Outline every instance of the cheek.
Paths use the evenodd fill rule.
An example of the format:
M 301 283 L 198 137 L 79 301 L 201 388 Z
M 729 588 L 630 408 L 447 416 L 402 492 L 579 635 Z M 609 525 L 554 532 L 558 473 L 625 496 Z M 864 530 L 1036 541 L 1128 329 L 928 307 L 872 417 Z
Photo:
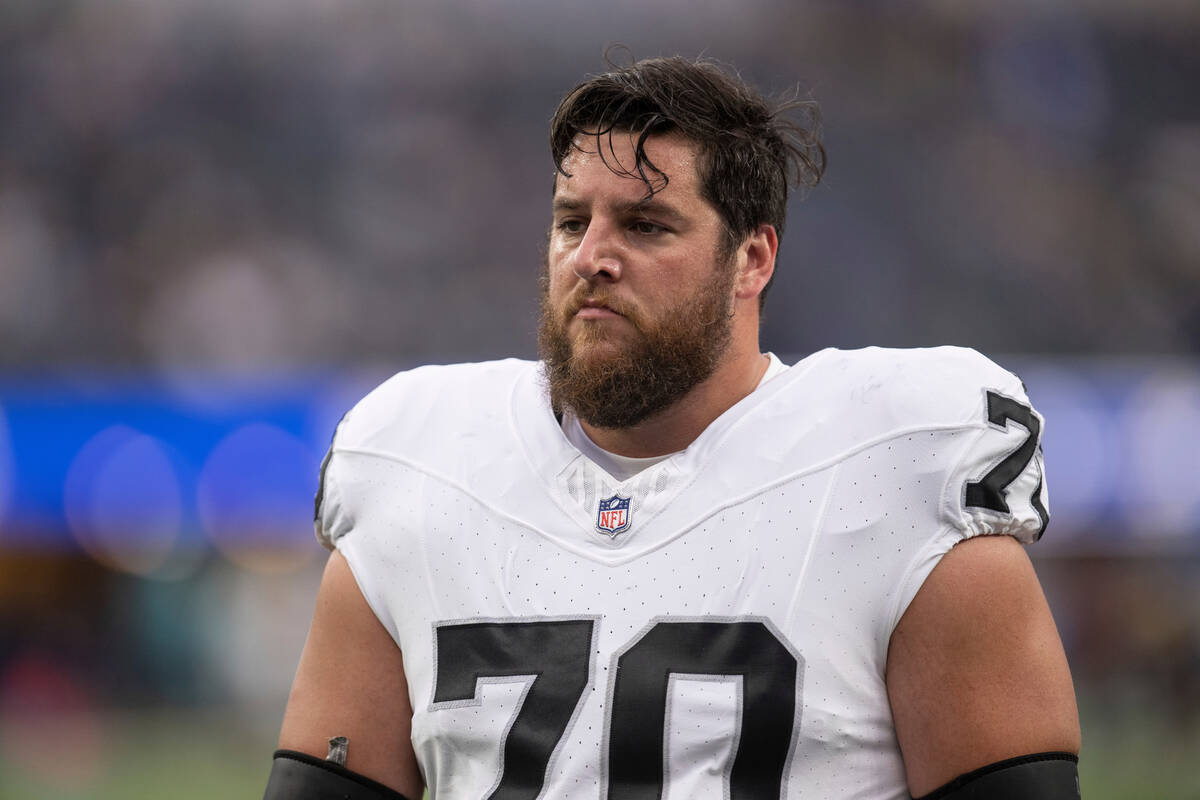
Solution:
M 579 279 L 574 273 L 568 251 L 551 246 L 547 256 L 547 273 L 549 284 L 549 292 L 551 297 L 559 297 L 569 292 Z

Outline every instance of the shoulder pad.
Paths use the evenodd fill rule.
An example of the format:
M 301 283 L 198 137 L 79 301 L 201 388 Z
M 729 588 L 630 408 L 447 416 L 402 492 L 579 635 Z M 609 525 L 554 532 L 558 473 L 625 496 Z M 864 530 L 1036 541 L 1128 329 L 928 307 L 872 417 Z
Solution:
M 320 485 L 317 493 L 314 525 L 319 542 L 331 550 L 335 541 L 349 530 L 352 522 L 342 507 L 334 456 L 343 451 L 379 456 L 419 466 L 434 474 L 468 474 L 486 463 L 482 443 L 496 432 L 508 430 L 507 399 L 519 377 L 536 368 L 536 363 L 511 359 L 502 361 L 421 367 L 397 374 L 366 395 L 340 422 L 322 466 Z
M 366 395 L 347 415 L 334 440 L 332 448 L 365 448 L 386 450 L 395 454 L 411 453 L 425 441 L 443 446 L 469 434 L 470 429 L 499 423 L 505 411 L 505 401 L 516 376 L 536 366 L 533 362 L 509 359 L 490 362 L 424 366 L 397 374 Z
M 901 349 L 873 347 L 849 351 L 829 349 L 810 356 L 812 373 L 805 386 L 822 385 L 841 410 L 852 412 L 841 416 L 883 432 L 908 427 L 967 425 L 979 424 L 985 391 L 989 389 L 1011 396 L 1017 394 L 1024 398 L 1024 388 L 1017 377 L 973 349 L 949 346 L 931 348 Z

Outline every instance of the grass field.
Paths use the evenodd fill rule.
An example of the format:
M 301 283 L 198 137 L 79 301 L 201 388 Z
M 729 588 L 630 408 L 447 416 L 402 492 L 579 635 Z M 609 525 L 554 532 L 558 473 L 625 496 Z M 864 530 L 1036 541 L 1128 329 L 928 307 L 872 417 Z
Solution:
M 0 799 L 13 800 L 209 800 L 213 798 L 260 798 L 270 766 L 277 722 L 275 710 L 253 717 L 262 722 L 246 725 L 246 713 L 231 712 L 163 711 L 117 714 L 46 721 L 14 731 L 11 719 L 1 721 L 3 751 L 0 755 Z M 1129 800 L 1137 797 L 1158 800 L 1197 800 L 1200 796 L 1200 774 L 1195 755 L 1200 752 L 1200 733 L 1195 730 L 1183 737 L 1159 721 L 1107 711 L 1093 699 L 1082 703 L 1085 745 L 1081 768 L 1082 796 L 1088 800 Z

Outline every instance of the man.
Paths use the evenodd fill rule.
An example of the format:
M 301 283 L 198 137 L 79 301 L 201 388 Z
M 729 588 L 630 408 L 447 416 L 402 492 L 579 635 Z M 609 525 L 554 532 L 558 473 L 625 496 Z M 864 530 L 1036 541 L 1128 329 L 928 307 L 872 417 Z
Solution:
M 552 121 L 553 219 L 542 280 L 541 363 L 511 361 L 418 369 L 393 377 L 346 415 L 327 457 L 318 502 L 317 534 L 332 551 L 286 713 L 267 798 L 366 797 L 505 798 L 945 798 L 1077 798 L 1078 721 L 1068 668 L 1049 610 L 1021 545 L 1038 539 L 1047 520 L 1038 417 L 1018 379 L 968 349 L 822 351 L 789 368 L 758 348 L 760 301 L 773 275 L 790 182 L 815 184 L 825 161 L 813 131 L 787 121 L 740 81 L 705 63 L 660 58 L 585 81 L 564 99 Z

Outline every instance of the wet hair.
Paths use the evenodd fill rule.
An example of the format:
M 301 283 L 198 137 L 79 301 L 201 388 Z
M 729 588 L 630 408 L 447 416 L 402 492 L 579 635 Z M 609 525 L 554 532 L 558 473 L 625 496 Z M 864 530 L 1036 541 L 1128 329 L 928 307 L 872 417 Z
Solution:
M 716 207 L 724 226 L 723 250 L 726 257 L 762 224 L 771 224 L 782 240 L 789 187 L 811 188 L 819 183 L 827 159 L 820 141 L 820 111 L 814 99 L 800 99 L 798 92 L 786 99 L 770 100 L 713 61 L 674 57 L 645 59 L 620 68 L 608 56 L 610 71 L 590 78 L 570 91 L 561 101 L 550 124 L 551 151 L 557 172 L 570 178 L 563 166 L 580 134 L 595 137 L 598 153 L 612 172 L 644 181 L 648 197 L 665 188 L 670 179 L 646 156 L 644 145 L 650 136 L 673 133 L 683 136 L 698 148 L 702 196 Z M 635 163 L 627 169 L 606 156 L 603 140 L 615 131 L 630 132 L 635 138 Z M 760 296 L 760 305 L 770 283 Z

